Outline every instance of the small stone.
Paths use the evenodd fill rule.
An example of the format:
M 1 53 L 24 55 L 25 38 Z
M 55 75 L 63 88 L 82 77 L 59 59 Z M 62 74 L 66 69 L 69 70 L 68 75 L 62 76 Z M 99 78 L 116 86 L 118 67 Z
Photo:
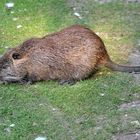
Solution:
M 76 11 L 76 8 L 74 6 L 73 10 Z
M 54 108 L 51 110 L 55 111 L 58 109 Z
M 15 124 L 11 124 L 10 127 L 15 127 Z
M 10 2 L 8 3 L 6 3 L 5 6 L 7 9 L 12 9 L 14 7 L 14 3 Z
M 140 124 L 138 120 L 134 121 L 132 121 L 131 124 L 139 126 Z
M 103 97 L 105 94 L 103 93 L 99 94 Z
M 17 25 L 17 29 L 22 28 L 22 25 Z
M 47 138 L 45 137 L 38 136 L 40 137 L 35 138 L 35 140 L 47 140 Z
M 128 114 L 125 114 L 125 117 L 128 117 Z
M 82 19 L 81 15 L 77 12 L 75 12 L 74 15 L 78 17 L 80 19 Z

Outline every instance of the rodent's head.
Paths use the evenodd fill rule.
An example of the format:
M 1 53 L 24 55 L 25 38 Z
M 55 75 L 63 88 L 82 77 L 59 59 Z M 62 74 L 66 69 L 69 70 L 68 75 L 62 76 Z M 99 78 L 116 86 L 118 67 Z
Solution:
M 27 61 L 26 57 L 24 57 L 20 52 L 19 54 L 18 50 L 13 48 L 13 49 L 8 50 L 0 59 L 0 81 L 3 82 L 18 82 L 22 80 L 27 74 L 27 68 L 26 70 Z

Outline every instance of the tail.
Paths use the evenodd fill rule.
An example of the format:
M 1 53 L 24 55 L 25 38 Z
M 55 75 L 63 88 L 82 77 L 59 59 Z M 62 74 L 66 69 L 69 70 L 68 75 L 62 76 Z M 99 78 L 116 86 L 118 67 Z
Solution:
M 120 65 L 115 63 L 110 60 L 108 60 L 105 64 L 106 67 L 109 68 L 114 71 L 127 72 L 131 73 L 134 72 L 140 72 L 140 66 L 128 66 Z

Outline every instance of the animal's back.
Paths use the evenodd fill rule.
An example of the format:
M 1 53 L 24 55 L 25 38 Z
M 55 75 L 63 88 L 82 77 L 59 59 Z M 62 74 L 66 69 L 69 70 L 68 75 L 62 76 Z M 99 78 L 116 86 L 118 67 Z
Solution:
M 40 75 L 40 69 L 43 70 L 42 73 L 42 77 L 40 77 L 40 79 L 44 77 L 44 78 L 49 79 L 67 79 L 71 78 L 76 79 L 82 79 L 86 77 L 94 71 L 100 62 L 98 61 L 102 61 L 107 55 L 104 45 L 100 38 L 89 29 L 82 26 L 76 25 L 69 28 L 67 28 L 59 32 L 44 37 L 39 40 L 41 41 L 36 42 L 35 47 L 33 47 L 29 50 L 33 53 L 30 53 L 30 58 L 32 61 L 32 71 L 36 70 L 35 71 L 36 74 Z

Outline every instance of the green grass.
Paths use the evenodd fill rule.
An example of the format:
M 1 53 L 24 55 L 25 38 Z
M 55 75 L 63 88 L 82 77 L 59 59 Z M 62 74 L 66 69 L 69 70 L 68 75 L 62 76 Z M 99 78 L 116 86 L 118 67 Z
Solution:
M 73 139 L 78 140 L 110 140 L 116 133 L 132 131 L 140 127 L 140 126 L 134 125 L 130 122 L 137 120 L 139 121 L 140 111 L 136 109 L 121 111 L 118 109 L 120 104 L 134 100 L 140 100 L 140 88 L 138 84 L 134 82 L 131 74 L 111 72 L 105 69 L 100 71 L 95 75 L 87 80 L 81 81 L 72 86 L 60 86 L 56 81 L 40 82 L 33 85 L 22 85 L 16 84 L 0 85 L 0 140 L 29 140 L 34 139 L 38 136 L 43 136 L 48 138 L 48 140 L 69 140 Z M 73 11 L 64 0 L 25 0 L 23 1 L 17 0 L 13 9 L 13 13 L 6 11 L 4 5 L 6 1 L 5 0 L 1 0 L 0 7 L 0 51 L 1 55 L 8 47 L 14 47 L 23 41 L 33 36 L 39 37 L 51 33 L 73 24 L 85 24 L 96 32 L 98 32 L 104 41 L 111 58 L 117 62 L 126 63 L 129 55 L 132 49 L 138 46 L 138 40 L 140 36 L 140 27 L 139 29 L 140 18 L 139 14 L 140 4 L 133 3 L 129 4 L 123 3 L 119 1 L 112 3 L 104 4 L 100 5 L 92 0 L 87 0 L 86 5 L 80 5 L 84 8 L 81 12 L 83 18 L 82 20 L 78 19 L 73 15 Z M 22 28 L 18 29 L 15 27 L 22 24 Z M 128 119 L 125 119 L 125 114 L 128 114 Z M 10 127 L 11 123 L 16 125 L 14 127 Z M 88 14 L 85 14 L 85 10 L 89 10 Z M 16 22 L 12 18 L 17 18 Z

